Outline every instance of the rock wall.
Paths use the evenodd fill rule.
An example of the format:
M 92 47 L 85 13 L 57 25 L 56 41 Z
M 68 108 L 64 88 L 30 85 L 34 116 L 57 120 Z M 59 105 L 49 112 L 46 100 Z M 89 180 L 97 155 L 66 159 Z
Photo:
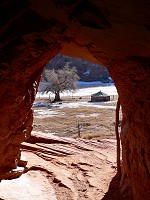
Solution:
M 150 184 L 150 157 L 149 134 L 150 124 L 149 120 L 150 116 L 150 80 L 149 76 L 150 72 L 150 39 L 149 35 L 150 27 L 150 5 L 148 0 L 139 1 L 139 0 L 130 1 L 108 0 L 103 1 L 93 0 L 64 1 L 60 0 L 55 1 L 29 0 L 14 0 L 2 0 L 0 4 L 1 17 L 0 44 L 0 86 L 1 90 L 0 101 L 0 144 L 0 174 L 4 176 L 5 170 L 9 170 L 17 167 L 20 157 L 20 143 L 29 137 L 32 129 L 32 111 L 31 107 L 34 100 L 37 87 L 42 70 L 46 63 L 58 53 L 61 52 L 62 54 L 84 58 L 90 61 L 95 61 L 107 67 L 111 75 L 115 82 L 120 98 L 123 114 L 123 119 L 121 137 L 123 156 L 121 188 L 125 194 L 132 191 L 136 200 L 148 199 L 150 194 L 149 186 Z M 69 44 L 69 48 L 65 47 Z
M 126 63 L 126 69 L 120 71 L 118 66 L 118 69 L 116 65 L 117 71 L 113 70 L 112 75 L 117 86 L 118 91 L 120 98 L 123 114 L 122 126 L 120 136 L 121 136 L 122 150 L 122 157 L 123 161 L 122 166 L 122 176 L 120 185 L 123 193 L 126 194 L 130 193 L 133 189 L 134 197 L 136 199 L 147 199 L 150 192 L 149 187 L 150 183 L 150 179 L 149 174 L 150 170 L 149 165 L 150 167 L 150 148 L 149 141 L 148 130 L 150 126 L 149 117 L 149 109 L 150 105 L 149 103 L 150 91 L 149 87 L 150 83 L 148 68 L 147 64 L 139 63 L 138 58 L 137 61 L 131 62 Z M 132 189 L 128 187 L 132 185 Z M 136 73 L 135 73 L 134 69 L 136 69 Z M 120 76 L 121 73 L 124 76 Z

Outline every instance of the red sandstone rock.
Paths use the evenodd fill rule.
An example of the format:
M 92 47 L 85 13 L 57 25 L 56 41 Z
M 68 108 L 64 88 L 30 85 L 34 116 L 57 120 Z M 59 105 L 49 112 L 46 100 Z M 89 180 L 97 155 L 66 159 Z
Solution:
M 77 140 L 68 138 L 59 137 L 51 135 L 48 136 L 37 132 L 32 132 L 31 142 L 25 142 L 21 145 L 22 153 L 29 161 L 27 165 L 26 173 L 22 175 L 19 179 L 15 179 L 10 181 L 6 180 L 2 180 L 0 190 L 0 198 L 5 199 L 9 199 L 10 197 L 16 200 L 23 199 L 30 199 L 34 200 L 39 199 L 47 199 L 45 200 L 57 199 L 62 200 L 67 199 L 71 200 L 76 199 L 103 199 L 108 200 L 110 195 L 112 200 L 114 198 L 122 200 L 122 196 L 119 191 L 119 183 L 116 179 L 112 181 L 111 191 L 108 191 L 109 183 L 117 171 L 111 166 L 116 166 L 115 145 L 115 140 L 90 141 L 82 139 Z M 5 189 L 7 185 L 7 190 Z
M 40 0 L 36 1 L 17 1 L 14 6 L 12 0 L 3 1 L 0 4 L 2 17 L 0 35 L 1 36 L 0 43 L 0 58 L 1 62 L 0 69 L 0 86 L 1 90 L 0 101 L 1 108 L 0 109 L 0 167 L 2 176 L 5 168 L 12 168 L 16 167 L 15 161 L 20 159 L 20 145 L 26 138 L 29 138 L 32 127 L 32 113 L 31 109 L 42 69 L 49 60 L 62 50 L 65 54 L 79 56 L 93 61 L 93 57 L 100 63 L 107 67 L 111 75 L 115 82 L 120 98 L 123 114 L 122 130 L 121 133 L 123 165 L 122 187 L 128 184 L 132 189 L 136 200 L 148 199 L 150 195 L 149 184 L 150 186 L 150 148 L 149 144 L 150 114 L 150 79 L 149 75 L 150 55 L 150 36 L 149 38 L 150 25 L 149 17 L 150 9 L 149 0 L 137 1 L 114 1 L 110 0 L 102 1 L 92 0 L 70 1 L 44 1 Z M 62 48 L 66 43 L 70 43 L 70 49 Z M 72 46 L 76 48 L 71 49 Z

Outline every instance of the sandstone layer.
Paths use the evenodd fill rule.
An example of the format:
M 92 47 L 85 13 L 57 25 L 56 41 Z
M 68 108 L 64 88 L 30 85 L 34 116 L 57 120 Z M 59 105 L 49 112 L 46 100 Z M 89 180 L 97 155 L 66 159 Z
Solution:
M 91 61 L 95 61 L 107 67 L 111 76 L 115 82 L 120 98 L 123 114 L 123 118 L 121 136 L 123 164 L 122 165 L 122 178 L 121 183 L 122 187 L 122 191 L 132 191 L 136 200 L 148 199 L 150 195 L 150 148 L 149 144 L 150 140 L 149 136 L 150 122 L 150 56 L 150 5 L 149 0 L 140 1 L 136 0 L 131 1 L 107 0 L 100 1 L 96 0 L 80 0 L 76 1 L 72 0 L 59 0 L 55 1 L 41 0 L 24 0 L 20 1 L 16 0 L 3 0 L 0 4 L 1 17 L 0 44 L 0 58 L 1 62 L 0 69 L 0 85 L 1 91 L 0 102 L 1 106 L 0 111 L 0 129 L 1 133 L 0 138 L 0 170 L 2 177 L 8 171 L 15 168 L 19 165 L 20 155 L 20 144 L 29 137 L 32 129 L 32 105 L 42 70 L 46 63 L 58 53 L 73 56 L 77 56 Z
M 79 138 L 77 139 L 65 138 L 52 135 L 48 135 L 33 131 L 30 141 L 22 143 L 21 147 L 22 153 L 22 159 L 26 158 L 28 161 L 26 172 L 19 179 L 9 180 L 2 180 L 0 190 L 0 198 L 7 200 L 42 200 L 40 199 L 49 200 L 85 200 L 101 200 L 99 199 L 107 200 L 111 199 L 124 200 L 129 198 L 122 196 L 119 190 L 119 182 L 117 178 L 113 178 L 116 173 L 116 162 L 115 147 L 116 143 L 115 140 L 109 140 L 91 141 Z M 111 181 L 111 186 L 108 185 Z

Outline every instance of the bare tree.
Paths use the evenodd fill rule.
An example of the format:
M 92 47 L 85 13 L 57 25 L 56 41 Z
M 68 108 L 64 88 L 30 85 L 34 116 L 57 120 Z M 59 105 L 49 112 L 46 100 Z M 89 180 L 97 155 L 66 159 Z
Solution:
M 76 69 L 75 67 L 70 68 L 69 66 L 64 66 L 64 68 L 56 70 L 45 70 L 45 74 L 46 80 L 48 83 L 47 87 L 45 88 L 45 92 L 49 92 L 49 91 L 55 94 L 54 102 L 55 101 L 61 101 L 60 97 L 60 93 L 66 90 L 71 91 L 75 91 L 77 89 L 77 85 L 76 84 L 79 79 L 79 75 L 78 77 Z

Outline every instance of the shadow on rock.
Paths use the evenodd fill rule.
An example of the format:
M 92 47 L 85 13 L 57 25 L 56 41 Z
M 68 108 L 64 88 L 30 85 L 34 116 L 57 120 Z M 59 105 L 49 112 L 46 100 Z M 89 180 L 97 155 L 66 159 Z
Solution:
M 120 181 L 121 180 L 116 177 L 118 176 L 115 176 L 110 183 L 108 191 L 107 191 L 102 199 L 103 200 L 133 200 L 133 197 L 126 196 L 125 198 L 125 196 L 121 194 L 119 187 Z

